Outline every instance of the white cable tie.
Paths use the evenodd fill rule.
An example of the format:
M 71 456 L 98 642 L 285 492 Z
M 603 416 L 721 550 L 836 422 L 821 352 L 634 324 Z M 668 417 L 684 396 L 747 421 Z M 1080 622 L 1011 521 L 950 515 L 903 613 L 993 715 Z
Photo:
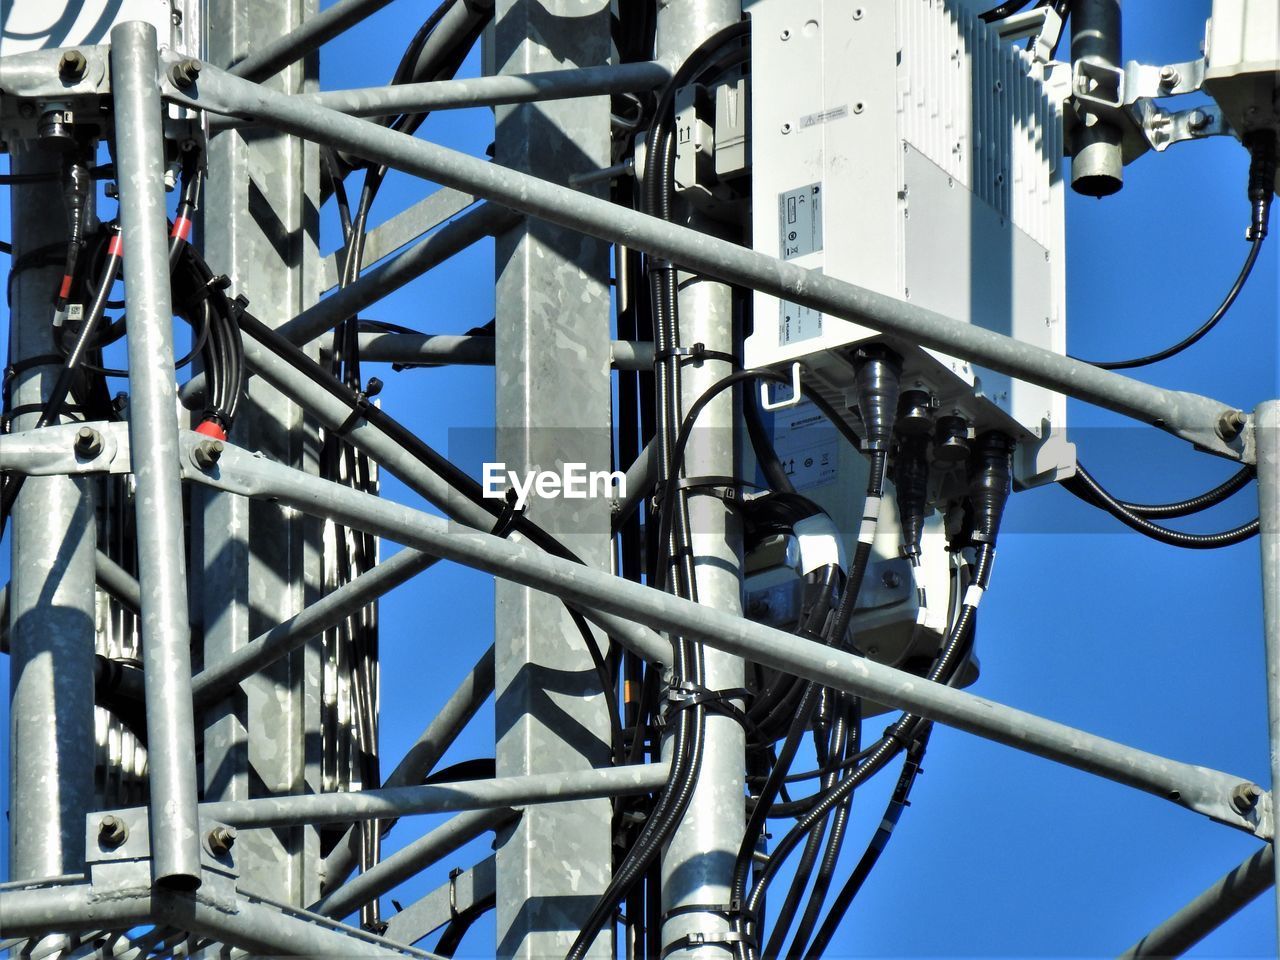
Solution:
M 967 589 L 963 601 L 964 605 L 976 608 L 978 607 L 985 591 L 982 587 L 975 585 L 970 585 Z

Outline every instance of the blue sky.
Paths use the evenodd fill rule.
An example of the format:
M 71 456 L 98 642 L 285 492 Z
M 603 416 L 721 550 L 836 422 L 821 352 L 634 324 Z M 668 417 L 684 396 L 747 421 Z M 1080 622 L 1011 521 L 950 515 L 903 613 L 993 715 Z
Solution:
M 920 780 L 891 845 L 850 911 L 832 957 L 1095 957 L 1122 950 L 1258 847 L 1257 841 L 1166 802 L 942 727 L 933 736 Z M 1147 750 L 1269 783 L 1257 542 L 1211 552 L 1185 552 L 1152 543 L 1089 510 L 1059 489 L 1037 489 L 1013 497 L 977 639 L 982 674 L 974 692 Z M 1247 156 L 1235 141 L 1224 139 L 1148 154 L 1127 169 L 1124 191 L 1103 201 L 1068 197 L 1069 333 L 1072 352 L 1098 359 L 1142 354 L 1181 338 L 1217 305 L 1245 254 Z M 391 767 L 492 637 L 492 579 L 452 565 L 439 565 L 383 601 L 382 752 Z M 1271 247 L 1228 320 L 1188 354 L 1138 373 L 1145 381 L 1206 394 L 1246 409 L 1277 394 L 1277 259 Z M 1069 425 L 1083 462 L 1120 497 L 1143 500 L 1175 499 L 1205 489 L 1231 473 L 1234 467 L 1108 413 L 1072 402 Z M 436 333 L 460 333 L 493 317 L 492 251 L 482 244 L 367 312 L 369 316 Z M 387 383 L 381 400 L 439 449 L 447 449 L 449 428 L 488 425 L 493 417 L 493 372 L 475 367 L 376 373 Z M 325 50 L 321 76 L 325 88 L 385 83 L 425 7 L 394 3 Z M 1175 62 L 1198 56 L 1209 0 L 1126 2 L 1125 57 L 1149 63 Z M 1193 952 L 1200 957 L 1275 956 L 1274 902 L 1266 894 Z M 493 135 L 488 111 L 433 116 L 419 134 L 481 154 Z M 859 793 L 842 871 L 850 869 L 878 820 L 897 773 L 890 770 Z M 376 224 L 435 187 L 393 174 L 373 209 Z M 486 710 L 441 765 L 492 753 L 492 716 Z M 1225 529 L 1257 514 L 1250 490 L 1187 529 Z M 405 904 L 446 879 L 450 867 L 471 862 L 460 853 L 393 896 Z M 435 817 L 401 821 L 388 844 L 392 850 L 435 825 Z M 459 955 L 485 956 L 493 929 L 486 923 L 473 930 Z M 337 245 L 336 220 L 327 208 L 323 248 Z M 413 503 L 414 496 L 384 477 L 384 495 Z

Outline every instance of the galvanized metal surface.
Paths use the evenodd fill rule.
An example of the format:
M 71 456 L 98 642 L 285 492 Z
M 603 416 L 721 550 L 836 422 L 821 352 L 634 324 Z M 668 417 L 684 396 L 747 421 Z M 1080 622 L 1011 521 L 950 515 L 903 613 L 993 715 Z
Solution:
M 91 493 L 85 480 L 53 476 L 27 478 L 13 508 L 11 542 L 12 558 L 7 620 L 10 650 L 9 794 L 11 801 L 8 823 L 10 877 L 19 880 L 82 870 L 84 853 L 79 829 L 93 797 L 94 522 Z M 51 265 L 11 275 L 10 363 L 18 365 L 29 358 L 56 355 L 50 294 L 60 279 L 61 265 Z M 66 221 L 47 212 L 62 207 L 57 185 L 32 185 L 12 190 L 12 232 L 15 258 L 49 244 L 66 243 Z M 11 403 L 30 411 L 13 417 L 14 430 L 33 428 L 58 376 L 58 367 L 42 363 L 12 375 Z M 51 149 L 15 150 L 11 162 L 14 173 L 43 173 L 60 168 L 61 157 Z
M 345 149 L 543 219 L 667 259 L 687 269 L 775 296 L 880 330 L 1072 396 L 1160 428 L 1227 459 L 1250 459 L 1252 454 L 1241 437 L 1226 442 L 1217 433 L 1221 417 L 1234 411 L 1225 404 L 1195 394 L 1161 389 L 974 326 L 959 324 L 941 315 L 740 247 L 458 152 L 398 134 L 365 121 L 277 95 L 211 69 L 195 94 L 167 87 L 166 95 L 178 102 L 257 117 L 290 132 Z
M 133 467 L 137 488 L 137 532 L 152 819 L 153 876 L 158 884 L 189 890 L 201 883 L 198 828 L 194 722 L 191 695 L 190 634 L 187 609 L 186 542 L 178 461 L 178 429 L 172 327 L 173 310 L 169 283 L 161 101 L 156 83 L 159 67 L 155 29 L 133 21 L 113 28 L 111 64 L 117 129 L 129 132 L 117 140 L 117 157 L 122 239 L 128 254 L 123 265 L 130 330 L 128 341 L 131 448 L 141 452 Z
M 623 618 L 631 617 L 772 667 L 883 703 L 1159 796 L 1225 824 L 1268 839 L 1273 835 L 1271 804 L 1266 796 L 1247 816 L 1238 812 L 1231 799 L 1235 787 L 1249 783 L 1243 778 L 1150 754 L 947 686 L 925 682 L 917 676 L 700 605 L 545 554 L 533 548 L 477 531 L 463 532 L 446 520 L 311 478 L 229 448 L 214 474 L 189 470 L 191 478 L 248 496 L 271 497 L 307 512 L 322 513 L 424 551 L 474 567 Z
M 521 218 L 497 235 L 495 351 L 496 459 L 511 470 L 552 469 L 572 461 L 607 470 L 611 456 L 609 245 L 536 219 Z M 495 584 L 495 744 L 498 776 L 574 776 L 611 762 L 609 705 L 583 639 L 560 600 L 506 580 Z M 499 832 L 497 849 L 496 956 L 529 960 L 565 953 L 610 879 L 613 861 L 610 801 L 599 798 L 530 808 L 516 824 Z M 605 96 L 496 108 L 495 163 L 559 182 L 610 163 L 610 102 Z M 604 0 L 498 0 L 494 12 L 493 54 L 497 73 L 524 75 L 561 66 L 597 67 L 610 57 L 610 4 Z M 538 520 L 590 567 L 607 571 L 610 559 L 610 513 L 607 499 L 543 501 Z M 602 935 L 588 956 L 608 957 L 611 938 Z M 596 643 L 607 650 L 608 638 L 597 632 Z
M 1259 405 L 1254 412 L 1258 455 L 1258 495 L 1261 530 L 1260 537 L 1264 635 L 1268 706 L 1268 727 L 1270 743 L 1271 797 L 1273 811 L 1279 809 L 1280 799 L 1280 401 L 1272 400 Z M 1277 927 L 1280 932 L 1280 864 L 1275 869 L 1277 901 Z M 1272 837 L 1273 849 L 1277 841 Z

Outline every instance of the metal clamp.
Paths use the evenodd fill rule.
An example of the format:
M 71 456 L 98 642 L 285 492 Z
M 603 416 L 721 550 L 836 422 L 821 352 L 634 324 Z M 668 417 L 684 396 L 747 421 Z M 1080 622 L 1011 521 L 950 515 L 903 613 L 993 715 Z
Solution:
M 797 361 L 791 365 L 791 397 L 781 401 L 774 401 L 770 399 L 769 382 L 760 382 L 760 396 L 762 408 L 768 411 L 773 411 L 797 406 L 803 399 L 801 389 L 801 365 Z

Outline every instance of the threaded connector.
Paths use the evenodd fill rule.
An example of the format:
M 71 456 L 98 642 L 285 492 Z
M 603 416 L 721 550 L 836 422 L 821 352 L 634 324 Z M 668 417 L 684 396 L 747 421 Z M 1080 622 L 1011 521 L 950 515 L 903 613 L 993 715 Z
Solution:
M 1008 435 L 995 431 L 988 431 L 976 437 L 969 467 L 969 493 L 973 519 L 974 539 L 989 543 L 994 542 L 1010 492 L 1012 476 L 1012 454 L 1016 444 Z
M 859 351 L 855 376 L 858 406 L 865 430 L 865 449 L 869 451 L 889 451 L 898 405 L 902 360 L 896 353 L 881 346 L 871 346 Z
M 927 511 L 929 468 L 927 436 L 904 436 L 898 446 L 893 467 L 893 478 L 901 528 L 903 555 L 913 559 L 920 555 L 924 520 Z

